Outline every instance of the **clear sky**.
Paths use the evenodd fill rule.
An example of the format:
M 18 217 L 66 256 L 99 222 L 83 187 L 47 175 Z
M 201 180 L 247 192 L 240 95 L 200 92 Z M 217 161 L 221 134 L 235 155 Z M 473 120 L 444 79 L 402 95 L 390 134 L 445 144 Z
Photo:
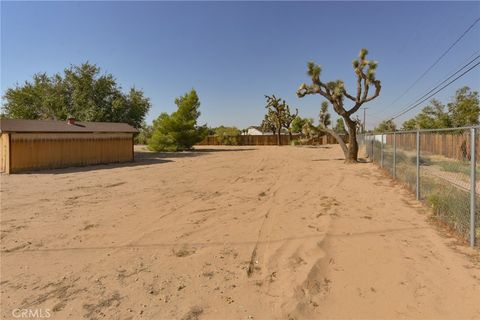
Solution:
M 480 49 L 480 22 L 476 25 L 452 51 L 416 86 L 392 107 L 391 102 L 405 91 L 480 14 L 480 2 L 212 2 L 9 2 L 1 1 L 1 84 L 2 96 L 6 89 L 31 78 L 35 72 L 59 73 L 70 64 L 78 64 L 88 60 L 114 75 L 125 90 L 132 86 L 142 89 L 151 99 L 153 106 L 147 118 L 148 123 L 163 111 L 170 112 L 175 109 L 174 98 L 195 87 L 201 99 L 201 122 L 211 126 L 232 125 L 242 128 L 260 123 L 264 115 L 265 94 L 275 94 L 283 98 L 293 107 L 298 107 L 301 116 L 317 118 L 322 98 L 318 96 L 296 98 L 295 91 L 302 82 L 308 82 L 305 63 L 312 59 L 323 66 L 323 81 L 344 79 L 350 91 L 354 90 L 354 75 L 351 63 L 363 46 L 370 50 L 369 58 L 379 62 L 377 77 L 383 82 L 381 96 L 368 105 L 367 128 L 399 110 L 442 80 Z M 480 67 L 439 94 L 438 98 L 446 102 L 460 86 L 467 85 L 476 90 L 480 90 Z M 405 116 L 411 117 L 418 109 Z

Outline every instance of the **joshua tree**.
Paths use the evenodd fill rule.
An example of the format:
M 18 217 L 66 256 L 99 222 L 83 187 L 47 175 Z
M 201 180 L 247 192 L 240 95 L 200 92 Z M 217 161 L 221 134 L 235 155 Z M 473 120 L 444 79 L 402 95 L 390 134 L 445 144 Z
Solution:
M 298 110 L 297 108 L 295 114 L 291 114 L 289 105 L 285 101 L 280 98 L 276 98 L 275 95 L 270 96 L 266 95 L 265 96 L 267 103 L 266 105 L 267 113 L 262 123 L 262 131 L 273 131 L 273 133 L 277 135 L 277 144 L 280 145 L 281 137 L 281 129 L 285 128 L 288 130 L 290 141 L 292 137 L 291 129 L 291 125 L 293 121 L 298 115 Z
M 334 111 L 343 118 L 347 126 L 349 135 L 348 146 L 339 141 L 343 141 L 338 135 L 334 136 L 341 146 L 345 156 L 345 162 L 350 163 L 357 162 L 358 156 L 358 144 L 356 138 L 356 134 L 357 122 L 350 117 L 361 108 L 362 105 L 374 99 L 379 96 L 381 89 L 381 83 L 375 77 L 377 62 L 366 60 L 367 49 L 361 49 L 358 59 L 353 61 L 353 66 L 357 79 L 357 90 L 355 95 L 348 93 L 345 88 L 342 80 L 331 81 L 327 83 L 320 81 L 321 67 L 312 61 L 307 64 L 308 69 L 307 73 L 310 77 L 312 82 L 310 85 L 303 83 L 297 91 L 297 96 L 301 97 L 312 94 L 319 94 L 325 98 L 332 104 Z M 353 102 L 352 108 L 345 108 L 344 103 L 345 97 Z M 374 92 L 369 97 L 369 92 L 371 85 L 375 88 Z
M 280 147 L 281 143 L 281 130 L 284 124 L 285 118 L 286 108 L 286 104 L 284 100 L 282 102 L 281 98 L 276 98 L 275 95 L 270 96 L 264 95 L 267 101 L 266 108 L 268 109 L 267 114 L 265 117 L 266 125 L 271 128 L 275 127 L 275 132 L 277 135 L 277 143 Z
M 268 132 L 270 132 L 275 135 L 277 131 L 277 127 L 275 122 L 274 121 L 274 116 L 273 112 L 267 112 L 267 113 L 264 118 L 264 119 L 261 124 L 261 129 L 263 133 Z
M 290 109 L 288 105 L 286 105 L 285 113 L 283 119 L 283 125 L 288 131 L 290 142 L 292 139 L 292 130 L 291 125 L 293 121 L 298 115 L 298 110 L 297 108 L 295 114 L 291 114 L 290 111 Z
M 320 126 L 322 126 L 324 128 L 328 128 L 328 127 L 331 123 L 331 116 L 329 112 L 328 111 L 328 102 L 324 101 L 323 101 L 321 105 L 320 113 L 319 114 L 319 118 Z
M 306 121 L 303 126 L 302 129 L 302 133 L 306 138 L 307 141 L 313 138 L 318 132 L 318 128 L 315 127 L 310 121 Z

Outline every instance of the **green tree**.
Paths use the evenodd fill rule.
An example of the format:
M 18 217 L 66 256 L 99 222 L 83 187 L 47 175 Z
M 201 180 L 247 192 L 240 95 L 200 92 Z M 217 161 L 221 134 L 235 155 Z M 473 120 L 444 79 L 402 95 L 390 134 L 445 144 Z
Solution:
M 455 94 L 453 102 L 447 104 L 451 119 L 451 123 L 453 127 L 460 127 L 478 125 L 479 123 L 480 109 L 479 100 L 479 96 L 477 91 L 471 91 L 470 88 L 465 86 L 457 90 Z
M 431 129 L 446 128 L 452 127 L 452 124 L 450 116 L 444 105 L 439 101 L 434 99 L 430 101 L 430 105 L 423 108 L 422 111 L 413 118 L 403 123 L 403 130 L 427 129 Z
M 356 81 L 357 89 L 354 95 L 348 93 L 342 80 L 331 81 L 327 83 L 320 81 L 321 67 L 313 62 L 307 64 L 308 69 L 307 74 L 310 76 L 312 84 L 308 85 L 303 83 L 297 91 L 297 97 L 304 97 L 305 95 L 318 94 L 327 99 L 332 105 L 335 112 L 343 118 L 348 128 L 349 137 L 348 146 L 339 137 L 335 137 L 343 150 L 345 157 L 347 163 L 357 162 L 358 154 L 358 143 L 356 138 L 357 130 L 357 122 L 350 117 L 357 112 L 362 105 L 374 99 L 379 96 L 381 89 L 381 83 L 375 76 L 377 66 L 377 62 L 367 60 L 366 56 L 368 52 L 366 49 L 362 49 L 359 54 L 359 58 L 353 61 L 353 66 L 356 77 Z M 349 108 L 345 108 L 345 98 L 353 102 L 353 106 Z M 369 91 L 371 86 L 375 88 L 374 92 L 369 96 Z
M 229 127 L 221 126 L 215 129 L 215 134 L 220 144 L 225 145 L 238 145 L 239 141 L 239 137 L 241 132 L 238 128 L 234 127 Z
M 374 132 L 384 133 L 385 132 L 392 132 L 396 131 L 396 124 L 391 119 L 389 120 L 385 120 L 379 123 L 379 124 L 374 130 Z
M 447 104 L 447 107 L 437 100 L 431 100 L 429 105 L 423 108 L 415 117 L 404 122 L 403 125 L 403 130 L 427 129 L 450 128 L 470 126 L 479 124 L 480 109 L 478 92 L 469 90 L 471 89 L 465 86 L 457 90 L 451 102 Z
M 5 102 L 3 106 L 3 111 L 8 118 L 27 119 L 47 119 L 64 120 L 70 116 L 82 121 L 126 122 L 139 129 L 151 105 L 150 101 L 142 91 L 132 88 L 125 94 L 111 74 L 102 74 L 100 68 L 96 65 L 87 62 L 77 66 L 73 65 L 65 69 L 63 75 L 59 73 L 49 76 L 45 73 L 34 74 L 32 81 L 26 81 L 22 86 L 18 85 L 16 87 L 7 89 L 4 96 Z
M 291 131 L 294 133 L 301 133 L 303 127 L 306 122 L 312 122 L 313 124 L 313 119 L 307 118 L 303 118 L 299 116 L 296 116 L 293 120 L 291 124 Z
M 148 141 L 152 135 L 153 129 L 152 125 L 147 125 L 144 121 L 139 129 L 139 133 L 135 136 L 135 144 L 137 144 L 144 145 L 148 143 Z
M 182 96 L 175 99 L 175 103 L 178 109 L 170 115 L 166 113 L 162 113 L 153 123 L 153 132 L 151 137 L 148 142 L 149 147 L 153 150 L 158 151 L 178 151 L 189 150 L 197 143 L 204 139 L 208 131 L 207 125 L 201 126 L 197 126 L 197 120 L 200 115 L 199 106 L 200 108 L 200 102 L 196 91 L 192 89 L 191 91 Z
M 402 124 L 402 130 L 413 130 L 417 129 L 417 124 L 415 119 L 413 118 L 406 121 Z

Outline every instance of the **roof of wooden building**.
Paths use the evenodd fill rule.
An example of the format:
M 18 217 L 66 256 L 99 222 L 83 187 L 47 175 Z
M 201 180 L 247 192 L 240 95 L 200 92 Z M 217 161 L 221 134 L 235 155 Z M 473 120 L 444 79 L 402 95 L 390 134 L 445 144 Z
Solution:
M 139 131 L 127 123 L 99 122 L 86 122 L 76 121 L 73 123 L 69 123 L 66 121 L 44 120 L 34 120 L 12 119 L 0 119 L 0 132 L 39 132 L 46 133 L 50 132 L 61 133 L 61 132 L 68 133 L 82 133 L 105 132 L 135 133 Z

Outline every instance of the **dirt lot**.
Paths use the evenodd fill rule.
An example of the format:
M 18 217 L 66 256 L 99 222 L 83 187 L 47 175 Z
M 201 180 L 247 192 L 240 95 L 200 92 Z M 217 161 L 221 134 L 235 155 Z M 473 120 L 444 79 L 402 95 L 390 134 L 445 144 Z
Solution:
M 40 173 L 2 176 L 1 195 L 1 318 L 10 319 L 14 309 L 49 309 L 52 319 L 273 319 L 336 318 L 390 319 L 399 318 L 436 319 L 480 319 L 480 266 L 478 253 L 458 245 L 427 221 L 428 214 L 415 202 L 410 194 L 387 178 L 371 164 L 344 165 L 337 146 L 319 148 L 297 147 L 204 147 L 193 153 L 165 154 L 139 152 L 135 164 L 46 171 Z

